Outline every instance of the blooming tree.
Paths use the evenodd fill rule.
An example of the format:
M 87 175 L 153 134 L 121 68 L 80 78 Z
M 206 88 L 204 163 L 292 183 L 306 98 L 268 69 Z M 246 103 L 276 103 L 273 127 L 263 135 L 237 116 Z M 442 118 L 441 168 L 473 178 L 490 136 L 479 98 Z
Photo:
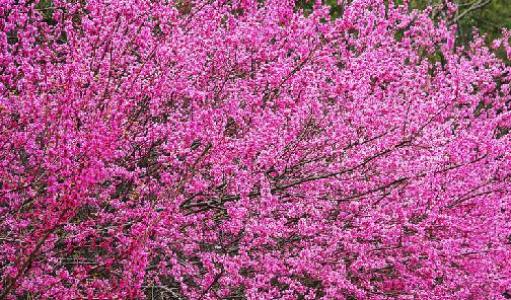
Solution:
M 511 99 L 510 94 L 511 68 L 496 57 L 479 36 L 468 46 L 458 45 L 450 19 L 457 8 L 449 4 L 415 12 L 386 0 L 339 1 L 336 20 L 330 18 L 329 8 L 318 3 L 306 14 L 288 0 L 120 0 L 0 0 L 0 299 L 416 299 L 511 299 Z M 511 54 L 507 39 L 493 43 Z

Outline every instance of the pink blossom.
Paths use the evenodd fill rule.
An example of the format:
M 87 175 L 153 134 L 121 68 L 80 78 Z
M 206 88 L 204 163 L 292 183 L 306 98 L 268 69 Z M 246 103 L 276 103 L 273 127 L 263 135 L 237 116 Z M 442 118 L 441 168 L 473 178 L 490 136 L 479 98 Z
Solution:
M 491 51 L 502 46 L 510 53 L 509 30 L 489 48 L 479 35 L 465 49 L 456 47 L 456 29 L 443 20 L 433 22 L 427 11 L 408 11 L 406 7 L 373 0 L 338 1 L 343 7 L 340 18 L 330 19 L 329 8 L 316 1 L 312 12 L 303 12 L 289 0 L 179 1 L 70 1 L 54 0 L 49 8 L 42 2 L 0 0 L 0 299 L 32 298 L 45 299 L 139 299 L 157 297 L 164 299 L 502 299 L 511 298 L 511 123 L 510 68 Z M 446 13 L 453 15 L 457 9 L 449 2 Z

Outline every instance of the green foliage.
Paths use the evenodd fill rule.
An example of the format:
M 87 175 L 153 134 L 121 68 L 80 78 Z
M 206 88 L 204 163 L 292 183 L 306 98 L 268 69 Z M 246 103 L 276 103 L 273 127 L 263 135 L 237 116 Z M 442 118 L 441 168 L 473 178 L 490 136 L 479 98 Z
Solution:
M 335 19 L 341 17 L 343 12 L 342 7 L 342 5 L 337 4 L 337 0 L 322 0 L 322 3 L 327 5 L 331 7 L 330 11 L 330 15 L 332 19 Z M 296 0 L 295 3 L 295 8 L 298 9 L 302 9 L 307 16 L 310 12 L 312 12 L 315 1 L 316 0 Z
M 54 5 L 52 0 L 40 0 L 36 5 L 35 7 L 42 15 L 45 22 L 50 25 L 55 25 L 56 23 L 54 19 L 53 18 L 54 9 Z
M 511 28 L 511 0 L 454 0 L 459 7 L 458 17 L 459 35 L 465 41 L 469 41 L 472 37 L 473 28 L 478 29 L 482 34 L 486 34 L 488 39 L 492 40 L 500 36 L 502 28 Z M 445 0 L 409 0 L 409 10 L 417 9 L 422 10 L 429 6 L 442 7 Z M 323 2 L 331 7 L 331 16 L 336 19 L 342 15 L 342 6 L 338 4 L 336 0 L 323 0 Z M 302 9 L 306 12 L 312 11 L 315 0 L 296 0 L 296 8 Z M 403 5 L 404 0 L 385 0 L 385 4 L 393 3 L 396 5 Z M 482 5 L 477 5 L 480 1 Z
M 459 28 L 458 28 L 460 40 L 466 43 L 472 39 L 472 32 L 475 27 L 481 34 L 485 34 L 488 43 L 493 40 L 500 37 L 503 28 L 511 28 L 511 0 L 492 0 L 489 4 L 482 8 L 469 12 L 458 22 Z M 509 62 L 502 46 L 501 48 L 496 51 L 497 56 Z
M 458 17 L 457 23 L 459 27 L 459 36 L 465 41 L 469 41 L 472 37 L 473 28 L 476 28 L 481 33 L 487 35 L 488 40 L 492 40 L 500 36 L 502 28 L 511 28 L 511 1 L 507 0 L 455 0 L 454 2 L 458 5 L 459 11 L 455 18 Z M 412 9 L 423 9 L 430 5 L 442 5 L 443 0 L 411 0 L 410 5 Z
M 502 36 L 502 29 L 507 28 L 511 28 L 511 0 L 453 0 L 460 7 L 458 12 L 451 21 L 457 24 L 458 28 L 458 42 L 462 45 L 468 44 L 473 38 L 474 30 L 485 36 L 487 43 Z M 422 10 L 429 6 L 435 7 L 436 13 L 444 9 L 444 4 L 445 0 L 408 0 L 410 11 L 415 9 Z M 331 7 L 330 14 L 333 19 L 342 17 L 343 11 L 343 7 L 337 3 L 337 0 L 322 0 L 323 3 Z M 315 0 L 296 0 L 296 8 L 303 10 L 307 16 L 312 10 Z M 396 5 L 403 5 L 405 0 L 384 0 L 387 6 L 391 4 Z M 496 54 L 507 61 L 506 56 L 503 49 L 497 49 Z M 403 32 L 396 32 L 396 39 L 400 40 L 403 36 Z
M 485 36 L 487 42 L 489 43 L 493 40 L 502 36 L 502 29 L 507 28 L 511 28 L 511 0 L 454 0 L 459 8 L 458 13 L 454 16 L 454 20 L 458 27 L 458 41 L 462 44 L 466 44 L 473 39 L 474 30 Z M 443 0 L 410 0 L 411 9 L 423 9 L 430 5 L 442 6 Z M 500 49 L 495 52 L 500 57 L 507 60 L 503 49 Z

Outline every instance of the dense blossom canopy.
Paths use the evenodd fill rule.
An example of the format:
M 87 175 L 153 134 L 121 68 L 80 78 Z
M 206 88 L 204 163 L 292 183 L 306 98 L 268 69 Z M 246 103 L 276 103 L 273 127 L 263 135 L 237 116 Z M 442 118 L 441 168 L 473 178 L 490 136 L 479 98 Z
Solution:
M 469 45 L 460 45 L 455 38 L 456 28 L 448 20 L 457 7 L 448 5 L 415 12 L 382 0 L 340 1 L 336 20 L 330 18 L 329 8 L 318 4 L 307 14 L 288 0 L 129 0 L 117 1 L 95 0 L 0 0 L 0 299 L 361 299 L 511 299 L 511 123 L 510 70 L 478 37 Z M 492 46 L 510 51 L 508 32 Z

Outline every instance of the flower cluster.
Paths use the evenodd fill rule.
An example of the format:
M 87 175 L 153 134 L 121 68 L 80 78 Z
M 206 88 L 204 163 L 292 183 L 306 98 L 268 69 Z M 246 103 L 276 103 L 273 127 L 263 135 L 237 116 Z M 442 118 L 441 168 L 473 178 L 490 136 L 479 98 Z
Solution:
M 304 13 L 290 0 L 0 0 L 0 299 L 412 299 L 511 299 L 511 286 L 511 68 L 495 56 L 479 36 L 469 45 L 459 45 L 449 19 L 456 7 L 411 11 L 390 1 L 374 0 L 339 1 L 335 19 L 331 19 L 330 9 L 318 1 L 311 12 Z M 505 38 L 492 46 L 511 49 Z

